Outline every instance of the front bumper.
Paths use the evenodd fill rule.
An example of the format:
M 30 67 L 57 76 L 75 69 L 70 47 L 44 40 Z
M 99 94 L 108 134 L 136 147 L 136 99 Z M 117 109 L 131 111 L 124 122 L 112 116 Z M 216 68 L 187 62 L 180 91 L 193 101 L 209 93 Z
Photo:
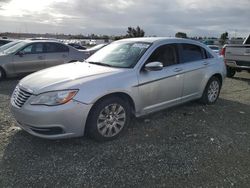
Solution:
M 31 134 L 42 138 L 51 139 L 60 139 L 65 138 L 78 137 L 83 136 L 85 128 L 87 117 L 92 105 L 84 104 L 73 100 L 63 105 L 55 106 L 31 105 L 27 102 L 20 108 L 11 100 L 11 110 L 19 126 L 26 131 Z

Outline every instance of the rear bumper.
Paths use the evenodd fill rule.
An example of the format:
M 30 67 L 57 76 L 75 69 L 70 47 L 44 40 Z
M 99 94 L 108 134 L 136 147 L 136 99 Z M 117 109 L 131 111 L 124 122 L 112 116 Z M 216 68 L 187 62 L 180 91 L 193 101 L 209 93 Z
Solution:
M 229 60 L 225 60 L 226 65 L 229 67 L 237 69 L 246 70 L 250 70 L 250 61 L 241 61 Z

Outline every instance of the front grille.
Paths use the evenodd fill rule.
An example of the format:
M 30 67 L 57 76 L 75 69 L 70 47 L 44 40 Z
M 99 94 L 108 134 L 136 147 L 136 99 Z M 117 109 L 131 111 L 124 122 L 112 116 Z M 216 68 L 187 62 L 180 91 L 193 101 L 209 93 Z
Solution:
M 236 61 L 236 63 L 239 67 L 240 66 L 250 67 L 250 62 L 242 61 Z
M 18 85 L 14 91 L 13 96 L 13 101 L 15 104 L 17 106 L 21 108 L 28 99 L 32 94 L 24 89 L 21 89 Z

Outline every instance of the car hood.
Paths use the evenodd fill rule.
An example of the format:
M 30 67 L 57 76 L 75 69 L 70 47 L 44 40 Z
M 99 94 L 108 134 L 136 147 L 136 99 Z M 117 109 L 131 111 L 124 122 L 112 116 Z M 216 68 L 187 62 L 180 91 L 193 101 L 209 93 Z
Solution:
M 78 89 L 78 86 L 88 81 L 108 75 L 117 73 L 123 71 L 122 69 L 115 68 L 96 65 L 91 64 L 83 62 L 75 62 L 77 63 L 72 63 L 64 65 L 61 65 L 54 67 L 42 70 L 25 77 L 20 81 L 19 85 L 24 88 L 35 94 L 38 94 L 43 92 L 55 90 L 70 89 Z

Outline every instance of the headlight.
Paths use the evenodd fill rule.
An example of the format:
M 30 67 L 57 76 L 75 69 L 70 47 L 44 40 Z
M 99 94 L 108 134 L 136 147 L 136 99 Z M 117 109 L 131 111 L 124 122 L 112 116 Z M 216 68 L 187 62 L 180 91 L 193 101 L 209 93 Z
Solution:
M 64 104 L 68 102 L 75 96 L 78 91 L 79 90 L 67 90 L 63 91 L 58 91 L 43 93 L 39 95 L 32 98 L 30 104 L 35 105 L 43 105 L 52 106 Z

